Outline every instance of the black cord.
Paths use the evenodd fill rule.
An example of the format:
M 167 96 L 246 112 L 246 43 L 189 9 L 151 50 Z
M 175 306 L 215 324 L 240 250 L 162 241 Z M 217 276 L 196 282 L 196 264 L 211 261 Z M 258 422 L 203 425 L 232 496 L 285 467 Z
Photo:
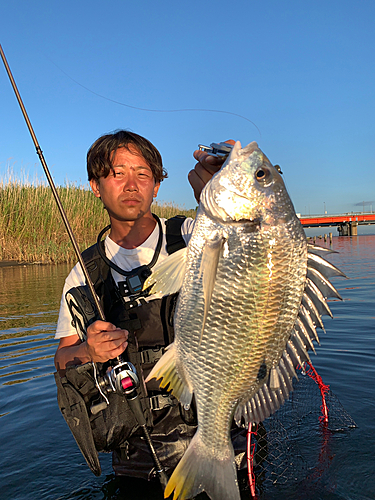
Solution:
M 106 232 L 111 228 L 111 225 L 107 225 L 99 234 L 97 240 L 97 248 L 99 253 L 101 257 L 107 265 L 118 273 L 124 276 L 128 277 L 133 275 L 134 270 L 129 271 L 125 271 L 118 266 L 110 260 L 108 259 L 103 250 L 101 245 L 101 241 L 104 234 Z M 159 256 L 162 244 L 163 237 L 163 233 L 162 229 L 161 222 L 158 216 L 154 214 L 152 214 L 154 218 L 157 222 L 159 227 L 159 236 L 157 245 L 155 250 L 154 255 L 151 261 L 147 266 L 150 269 L 155 265 Z

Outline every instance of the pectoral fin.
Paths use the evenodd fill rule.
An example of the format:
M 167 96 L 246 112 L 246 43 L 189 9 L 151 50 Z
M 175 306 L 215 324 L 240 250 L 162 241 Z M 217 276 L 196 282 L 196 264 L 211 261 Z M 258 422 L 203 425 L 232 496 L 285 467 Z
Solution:
M 182 285 L 186 268 L 186 260 L 187 248 L 184 248 L 176 252 L 175 252 L 162 261 L 161 263 L 156 265 L 150 277 L 145 282 L 143 289 L 149 288 L 152 284 L 151 293 L 161 293 L 165 295 L 178 292 Z
M 190 405 L 193 395 L 193 391 L 183 372 L 183 367 L 181 367 L 181 372 L 178 373 L 176 365 L 176 348 L 174 342 L 167 347 L 166 351 L 161 358 L 156 364 L 146 379 L 146 383 L 153 378 L 160 380 L 161 378 L 160 388 L 166 388 L 171 391 L 174 396 L 180 401 L 182 405 Z
M 200 269 L 200 275 L 202 278 L 202 283 L 204 299 L 204 314 L 201 333 L 201 341 L 202 339 L 203 333 L 212 298 L 212 295 L 216 279 L 217 270 L 219 259 L 222 254 L 226 238 L 219 236 L 213 240 L 207 240 L 204 246 Z

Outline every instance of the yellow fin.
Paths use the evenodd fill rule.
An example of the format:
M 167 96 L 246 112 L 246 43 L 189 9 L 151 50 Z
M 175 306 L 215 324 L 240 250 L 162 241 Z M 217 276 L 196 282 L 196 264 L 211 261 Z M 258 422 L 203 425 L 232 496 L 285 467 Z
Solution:
M 183 376 L 182 376 L 177 372 L 176 363 L 176 351 L 175 344 L 173 343 L 167 347 L 166 351 L 161 358 L 155 365 L 146 379 L 146 383 L 152 379 L 152 378 L 161 379 L 160 387 L 165 389 L 168 385 L 168 388 L 177 399 L 184 405 L 190 405 L 193 396 L 193 392 L 189 385 Z
M 237 481 L 237 474 L 232 445 L 228 443 L 230 447 L 217 457 L 213 457 L 212 450 L 208 450 L 199 436 L 199 430 L 193 438 L 187 450 L 171 476 L 164 492 L 164 497 L 167 498 L 173 493 L 173 500 L 186 500 L 194 497 L 203 491 L 207 493 L 210 498 L 217 500 L 240 500 L 240 496 Z

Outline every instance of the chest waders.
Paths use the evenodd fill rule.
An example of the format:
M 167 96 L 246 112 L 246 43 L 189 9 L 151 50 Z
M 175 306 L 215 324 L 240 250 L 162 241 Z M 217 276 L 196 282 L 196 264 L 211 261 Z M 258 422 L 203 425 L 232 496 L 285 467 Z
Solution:
M 192 410 L 186 411 L 166 391 L 160 391 L 159 384 L 153 380 L 145 386 L 144 379 L 161 356 L 165 347 L 174 340 L 173 317 L 177 294 L 147 301 L 142 296 L 136 300 L 125 301 L 113 279 L 109 265 L 102 257 L 105 242 L 99 242 L 83 252 L 82 256 L 105 314 L 107 321 L 129 331 L 127 357 L 141 379 L 137 391 L 145 424 L 152 430 L 152 440 L 157 446 L 157 454 L 166 470 L 173 468 L 181 457 L 195 431 L 195 416 Z M 102 473 L 97 453 L 114 451 L 113 466 L 116 473 L 147 478 L 155 474 L 154 463 L 137 421 L 126 397 L 118 392 L 105 390 L 110 363 L 97 364 L 99 374 L 95 374 L 91 363 L 68 367 L 63 378 L 56 372 L 55 379 L 58 390 L 58 405 L 89 467 L 96 476 Z M 90 293 L 85 285 L 68 291 L 66 296 L 75 326 L 84 332 L 89 325 L 98 318 Z M 181 226 L 185 218 L 178 216 L 166 221 L 167 252 L 171 253 L 185 246 L 181 233 Z M 98 389 L 97 380 L 105 393 Z M 109 403 L 104 402 L 103 395 Z

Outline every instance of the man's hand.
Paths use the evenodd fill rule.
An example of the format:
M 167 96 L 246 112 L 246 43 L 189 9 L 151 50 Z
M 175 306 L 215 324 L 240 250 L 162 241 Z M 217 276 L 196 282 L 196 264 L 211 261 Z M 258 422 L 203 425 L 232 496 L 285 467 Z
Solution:
M 123 330 L 110 323 L 99 320 L 97 320 L 87 328 L 87 337 L 86 341 L 87 347 L 87 352 L 92 361 L 97 362 L 105 362 L 118 356 L 124 352 L 128 345 L 127 339 L 128 339 L 128 330 Z
M 193 156 L 199 162 L 195 165 L 194 169 L 189 172 L 188 177 L 189 182 L 193 189 L 195 198 L 199 204 L 200 195 L 203 188 L 216 172 L 220 170 L 224 162 L 224 158 L 217 157 L 209 155 L 207 152 L 199 150 L 195 150 Z M 224 141 L 232 145 L 236 144 L 234 140 L 228 140 Z
M 54 359 L 55 365 L 61 376 L 65 374 L 66 368 L 71 365 L 78 365 L 90 362 L 105 362 L 118 356 L 124 352 L 128 345 L 128 331 L 118 328 L 111 323 L 98 320 L 91 324 L 87 330 L 87 338 L 85 342 L 81 341 L 77 334 L 61 338 Z

